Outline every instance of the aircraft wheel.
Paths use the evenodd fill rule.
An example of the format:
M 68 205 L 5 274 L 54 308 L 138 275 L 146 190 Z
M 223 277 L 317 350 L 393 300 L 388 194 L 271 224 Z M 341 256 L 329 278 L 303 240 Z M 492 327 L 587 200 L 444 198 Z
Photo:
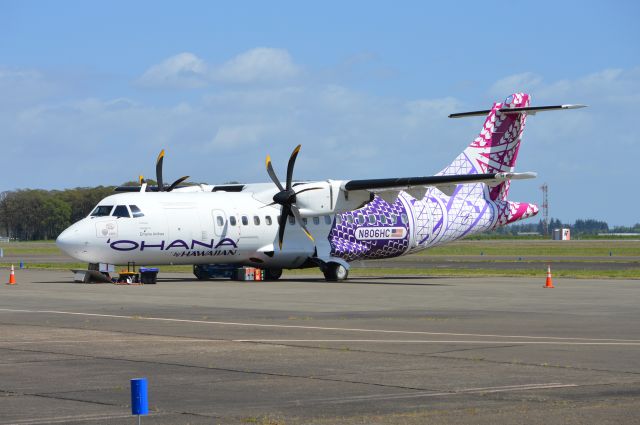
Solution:
M 324 273 L 325 279 L 328 281 L 342 281 L 348 279 L 348 269 L 342 265 L 337 263 L 329 263 L 326 267 Z
M 265 269 L 265 276 L 266 280 L 278 280 L 282 275 L 282 269 L 272 268 L 268 268 L 270 269 Z
M 202 271 L 199 267 L 195 266 L 194 267 L 193 272 L 197 279 L 202 281 L 203 280 L 207 280 L 210 278 L 209 277 L 206 272 Z

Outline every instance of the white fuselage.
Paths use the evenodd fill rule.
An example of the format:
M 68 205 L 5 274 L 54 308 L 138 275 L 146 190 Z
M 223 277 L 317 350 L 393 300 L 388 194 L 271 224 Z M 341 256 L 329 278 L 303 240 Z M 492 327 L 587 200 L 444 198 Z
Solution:
M 288 225 L 286 229 L 286 243 L 280 251 L 277 246 L 277 241 L 279 206 L 267 206 L 254 198 L 250 192 L 231 193 L 221 192 L 171 193 L 131 193 L 112 195 L 99 203 L 110 207 L 125 206 L 131 216 L 131 206 L 136 206 L 144 216 L 137 217 L 89 216 L 72 225 L 59 236 L 58 245 L 75 258 L 92 263 L 126 264 L 131 261 L 140 264 L 258 264 L 268 267 L 287 268 L 300 266 L 314 251 L 314 244 L 305 235 L 299 225 Z M 332 220 L 327 216 L 314 220 L 309 217 L 307 226 L 312 233 L 326 236 L 329 232 Z

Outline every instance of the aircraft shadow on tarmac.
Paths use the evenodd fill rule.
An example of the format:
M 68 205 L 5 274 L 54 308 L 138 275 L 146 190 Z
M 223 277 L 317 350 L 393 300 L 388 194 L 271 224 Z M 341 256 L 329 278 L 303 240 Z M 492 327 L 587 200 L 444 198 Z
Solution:
M 414 276 L 375 276 L 371 277 L 361 278 L 356 279 L 352 278 L 338 283 L 342 285 L 384 285 L 407 286 L 455 286 L 450 284 L 424 282 L 425 280 L 436 279 L 440 280 L 448 278 L 446 277 Z M 280 279 L 279 282 L 307 284 L 326 284 L 325 279 L 320 277 L 316 278 L 293 278 L 288 278 Z M 185 283 L 198 282 L 204 282 L 195 278 L 158 278 L 157 284 L 161 284 L 164 282 L 180 282 Z M 39 281 L 34 281 L 34 283 L 52 284 L 55 283 L 68 283 L 82 285 L 90 285 L 107 284 L 105 283 L 85 283 L 73 282 L 70 278 L 69 280 Z M 239 281 L 234 281 L 226 279 L 211 279 L 205 282 L 217 282 L 240 283 Z M 420 278 L 421 282 L 397 282 L 404 281 L 415 280 Z M 267 285 L 273 282 L 263 281 Z

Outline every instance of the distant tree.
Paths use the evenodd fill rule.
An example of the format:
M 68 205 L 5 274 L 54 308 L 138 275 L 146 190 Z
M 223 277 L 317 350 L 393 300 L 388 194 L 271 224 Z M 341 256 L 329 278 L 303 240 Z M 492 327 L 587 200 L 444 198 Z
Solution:
M 609 231 L 608 224 L 605 222 L 592 219 L 579 219 L 573 224 L 572 229 L 573 232 L 579 234 L 595 234 Z

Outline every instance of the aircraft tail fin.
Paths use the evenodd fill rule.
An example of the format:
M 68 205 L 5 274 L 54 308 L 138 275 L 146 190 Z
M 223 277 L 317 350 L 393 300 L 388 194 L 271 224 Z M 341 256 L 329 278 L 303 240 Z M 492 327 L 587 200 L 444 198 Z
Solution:
M 522 93 L 511 94 L 503 103 L 495 103 L 490 110 L 458 114 L 453 114 L 449 117 L 473 116 L 488 113 L 486 119 L 479 135 L 453 162 L 442 170 L 439 175 L 475 174 L 488 173 L 513 172 L 515 166 L 522 135 L 524 129 L 530 101 L 530 95 Z M 510 182 L 507 180 L 489 188 L 489 198 L 494 201 L 505 201 L 509 190 Z

